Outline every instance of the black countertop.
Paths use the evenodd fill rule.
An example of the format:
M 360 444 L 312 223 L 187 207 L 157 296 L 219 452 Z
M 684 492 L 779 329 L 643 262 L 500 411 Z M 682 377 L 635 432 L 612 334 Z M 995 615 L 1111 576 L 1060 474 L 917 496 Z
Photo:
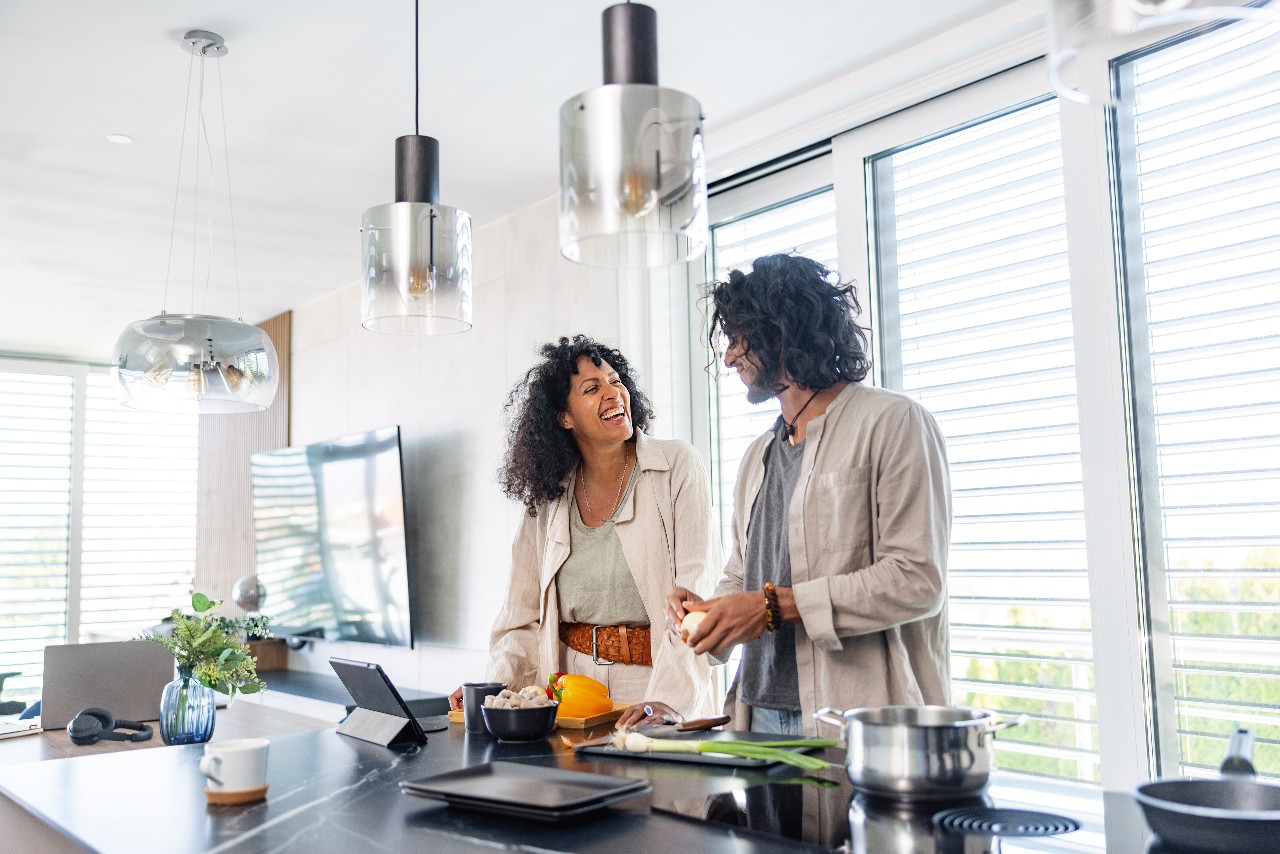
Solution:
M 799 783 L 800 772 L 785 765 L 749 769 L 573 755 L 558 733 L 533 743 L 507 744 L 487 736 L 465 735 L 460 724 L 430 735 L 428 745 L 388 749 L 325 729 L 271 738 L 268 799 L 261 804 L 218 808 L 206 804 L 198 765 L 203 746 L 177 746 L 0 767 L 0 792 L 90 851 L 131 853 L 140 851 L 303 852 L 307 854 L 420 851 L 491 851 L 496 847 L 523 847 L 543 851 L 605 852 L 761 852 L 866 848 L 867 834 L 850 831 L 850 788 L 840 765 Z M 398 783 L 498 760 L 646 779 L 653 793 L 589 815 L 552 823 L 460 810 L 400 791 Z M 1032 840 L 1046 850 L 1079 851 L 1082 839 L 1067 836 L 1059 848 L 1052 839 Z M 878 819 L 871 831 L 898 833 L 903 826 Z M 1010 840 L 989 850 L 1024 851 Z M 818 775 L 839 786 L 815 785 Z

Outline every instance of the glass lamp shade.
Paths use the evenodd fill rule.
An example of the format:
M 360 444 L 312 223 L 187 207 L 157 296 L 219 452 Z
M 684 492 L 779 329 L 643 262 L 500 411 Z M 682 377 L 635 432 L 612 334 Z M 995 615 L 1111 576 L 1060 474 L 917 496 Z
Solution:
M 444 205 L 414 202 L 397 202 L 369 208 L 362 217 L 363 257 L 362 325 L 369 330 L 399 334 L 446 334 L 466 331 L 472 327 L 472 230 L 470 214 Z
M 1232 0 L 1048 0 L 1048 70 L 1051 85 L 1060 97 L 1080 103 L 1098 106 L 1117 104 L 1108 76 L 1095 70 L 1106 68 L 1108 59 L 1133 49 L 1135 36 L 1168 28 L 1171 36 L 1179 30 L 1200 25 L 1238 21 L 1258 25 L 1280 25 L 1280 6 L 1274 1 L 1243 5 Z M 1220 69 L 1221 73 L 1197 81 L 1189 80 L 1180 93 L 1180 100 L 1186 102 L 1212 98 L 1240 85 L 1241 75 L 1229 69 Z M 1275 56 L 1253 56 L 1240 71 L 1254 77 L 1277 73 L 1280 63 Z
M 280 370 L 277 352 L 265 331 L 240 321 L 216 316 L 163 314 L 128 325 L 115 344 L 112 373 L 124 406 L 140 410 L 208 414 L 226 414 L 262 411 L 270 405 L 277 391 Z
M 561 252 L 569 260 L 592 267 L 641 268 L 665 266 L 689 260 L 704 252 L 708 242 L 707 185 L 700 103 L 685 93 L 648 84 L 627 83 L 602 85 L 569 99 L 561 107 L 561 190 L 560 235 Z

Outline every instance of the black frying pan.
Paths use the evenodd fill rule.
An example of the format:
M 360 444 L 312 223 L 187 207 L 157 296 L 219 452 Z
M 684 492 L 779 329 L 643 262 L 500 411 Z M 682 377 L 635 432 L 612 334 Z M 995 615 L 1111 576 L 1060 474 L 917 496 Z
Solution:
M 1272 850 L 1280 841 L 1280 786 L 1256 782 L 1252 762 L 1253 733 L 1247 729 L 1237 729 L 1231 738 L 1227 755 L 1221 767 L 1221 778 L 1208 780 L 1159 780 L 1139 786 L 1135 794 L 1150 827 L 1161 839 L 1182 849 L 1223 854 Z

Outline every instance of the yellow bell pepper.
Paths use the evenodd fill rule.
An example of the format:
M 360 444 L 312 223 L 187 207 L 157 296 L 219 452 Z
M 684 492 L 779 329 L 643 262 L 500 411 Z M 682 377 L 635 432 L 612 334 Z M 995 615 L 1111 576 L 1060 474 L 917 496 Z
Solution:
M 554 699 L 558 700 L 557 718 L 585 718 L 613 710 L 613 702 L 609 696 L 607 686 L 581 674 L 554 673 L 548 680 L 548 694 Z

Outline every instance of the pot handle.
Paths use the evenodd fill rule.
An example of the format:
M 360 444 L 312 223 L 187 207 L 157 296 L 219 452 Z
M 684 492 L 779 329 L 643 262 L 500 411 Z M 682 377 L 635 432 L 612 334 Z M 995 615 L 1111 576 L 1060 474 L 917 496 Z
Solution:
M 1018 715 L 994 722 L 984 727 L 981 733 L 979 743 L 983 744 L 988 737 L 992 737 L 1000 731 L 1016 726 L 1025 724 L 1029 719 L 1028 714 L 1020 714 Z
M 825 723 L 835 727 L 840 731 L 841 738 L 840 740 L 844 741 L 844 722 L 841 711 L 830 707 L 824 707 L 815 712 L 813 716 L 815 720 L 821 723 Z
M 1253 778 L 1256 772 L 1251 760 L 1253 751 L 1254 736 L 1251 730 L 1246 728 L 1237 728 L 1231 735 L 1227 752 L 1223 762 L 1220 767 L 1220 773 L 1223 778 Z

